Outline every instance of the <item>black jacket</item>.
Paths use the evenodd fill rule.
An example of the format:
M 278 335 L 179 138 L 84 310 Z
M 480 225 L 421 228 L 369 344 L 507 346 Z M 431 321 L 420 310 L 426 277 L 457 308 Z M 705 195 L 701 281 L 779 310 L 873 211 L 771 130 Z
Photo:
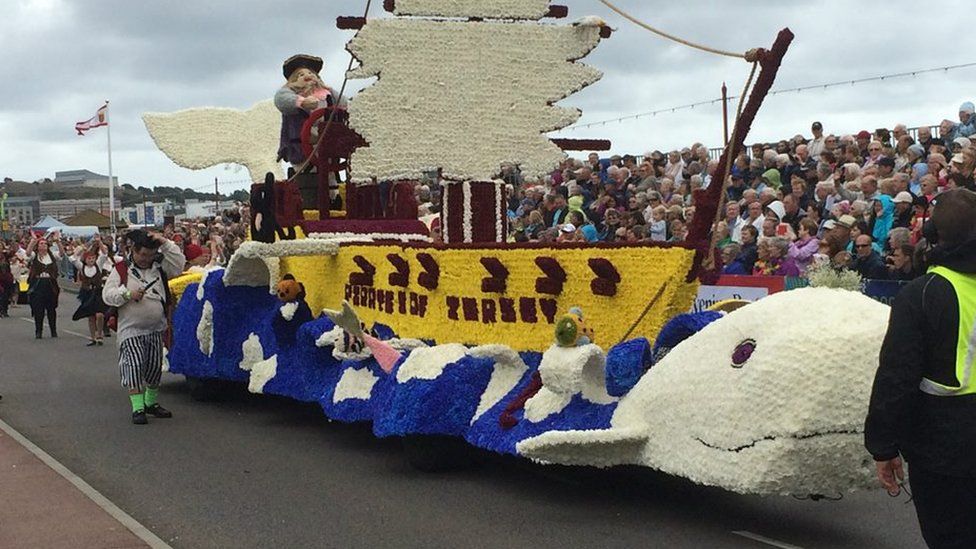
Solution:
M 953 286 L 940 275 L 927 274 L 909 283 L 895 299 L 880 356 L 880 366 L 875 377 L 865 429 L 865 446 L 876 460 L 888 460 L 901 453 L 911 464 L 932 472 L 949 476 L 976 478 L 976 395 L 940 397 L 925 394 L 918 388 L 923 377 L 945 385 L 956 386 L 956 355 L 959 333 L 959 302 Z M 930 262 L 963 273 L 976 273 L 976 240 L 949 251 L 934 250 Z
M 860 274 L 863 278 L 875 280 L 886 280 L 888 277 L 888 271 L 883 261 L 880 256 L 876 251 L 872 250 L 870 256 L 862 257 L 855 255 L 853 269 Z

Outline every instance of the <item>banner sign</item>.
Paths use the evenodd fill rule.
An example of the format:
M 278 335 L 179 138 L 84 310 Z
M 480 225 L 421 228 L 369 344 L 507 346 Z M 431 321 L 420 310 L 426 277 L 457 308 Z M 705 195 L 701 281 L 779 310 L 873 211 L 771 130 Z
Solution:
M 767 289 L 769 294 L 786 290 L 786 281 L 785 277 L 779 276 L 736 275 L 721 275 L 718 280 L 717 285 L 720 286 L 763 288 Z
M 904 281 L 874 280 L 865 280 L 862 288 L 862 292 L 869 297 L 887 305 L 892 305 L 895 297 L 909 283 Z
M 760 299 L 769 295 L 769 289 L 762 287 L 724 286 L 701 286 L 699 290 L 693 306 L 690 312 L 701 312 L 722 301 L 734 299 L 738 300 L 755 301 Z

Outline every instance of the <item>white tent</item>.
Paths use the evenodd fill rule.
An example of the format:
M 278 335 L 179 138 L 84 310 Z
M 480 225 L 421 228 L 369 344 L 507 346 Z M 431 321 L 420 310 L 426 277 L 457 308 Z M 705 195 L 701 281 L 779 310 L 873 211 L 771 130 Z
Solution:
M 46 230 L 53 227 L 65 227 L 66 225 L 51 216 L 45 216 L 36 223 L 31 227 L 36 230 Z

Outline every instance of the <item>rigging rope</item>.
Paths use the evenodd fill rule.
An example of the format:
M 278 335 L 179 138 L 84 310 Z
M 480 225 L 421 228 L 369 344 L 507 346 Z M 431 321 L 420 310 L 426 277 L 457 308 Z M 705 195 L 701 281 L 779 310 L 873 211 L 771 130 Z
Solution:
M 636 18 L 613 4 L 607 0 L 598 0 L 602 3 L 621 16 L 639 26 L 662 37 L 695 49 L 711 53 L 730 57 L 746 59 L 748 61 L 755 61 L 756 50 L 750 50 L 744 53 L 738 53 L 721 50 L 713 48 L 685 40 L 656 28 Z
M 704 263 L 705 267 L 710 270 L 714 268 L 714 251 L 717 245 L 718 239 L 717 227 L 722 215 L 725 201 L 726 201 L 729 178 L 734 160 L 731 156 L 736 139 L 743 107 L 756 73 L 758 62 L 754 62 L 742 94 L 739 99 L 735 122 L 733 127 L 732 138 L 726 145 L 723 155 L 726 159 L 724 175 L 721 181 L 722 188 L 712 225 L 712 236 Z M 712 184 L 716 184 L 713 179 Z
M 293 181 L 308 169 L 317 154 L 321 144 L 328 131 L 333 123 L 337 111 L 334 107 L 330 112 L 329 116 L 323 129 L 320 133 L 311 153 L 301 165 L 295 170 L 295 174 L 286 181 L 290 182 Z M 348 74 L 352 69 L 355 62 L 355 57 L 350 53 L 350 58 L 338 96 L 335 103 L 337 108 L 341 98 L 344 97 L 345 90 L 349 79 Z M 367 0 L 363 16 L 364 20 L 368 18 L 372 0 Z

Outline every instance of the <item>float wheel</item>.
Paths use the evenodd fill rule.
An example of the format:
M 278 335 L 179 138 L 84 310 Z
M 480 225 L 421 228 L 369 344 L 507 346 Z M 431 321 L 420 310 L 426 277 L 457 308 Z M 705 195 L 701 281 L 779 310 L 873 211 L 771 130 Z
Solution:
M 199 402 L 207 402 L 217 400 L 220 394 L 220 380 L 209 378 L 203 378 L 192 376 L 186 376 L 187 385 L 192 399 Z
M 436 473 L 453 471 L 465 469 L 474 465 L 472 450 L 463 440 L 455 437 L 439 435 L 408 435 L 401 439 L 405 455 L 409 464 L 415 469 L 427 473 Z

